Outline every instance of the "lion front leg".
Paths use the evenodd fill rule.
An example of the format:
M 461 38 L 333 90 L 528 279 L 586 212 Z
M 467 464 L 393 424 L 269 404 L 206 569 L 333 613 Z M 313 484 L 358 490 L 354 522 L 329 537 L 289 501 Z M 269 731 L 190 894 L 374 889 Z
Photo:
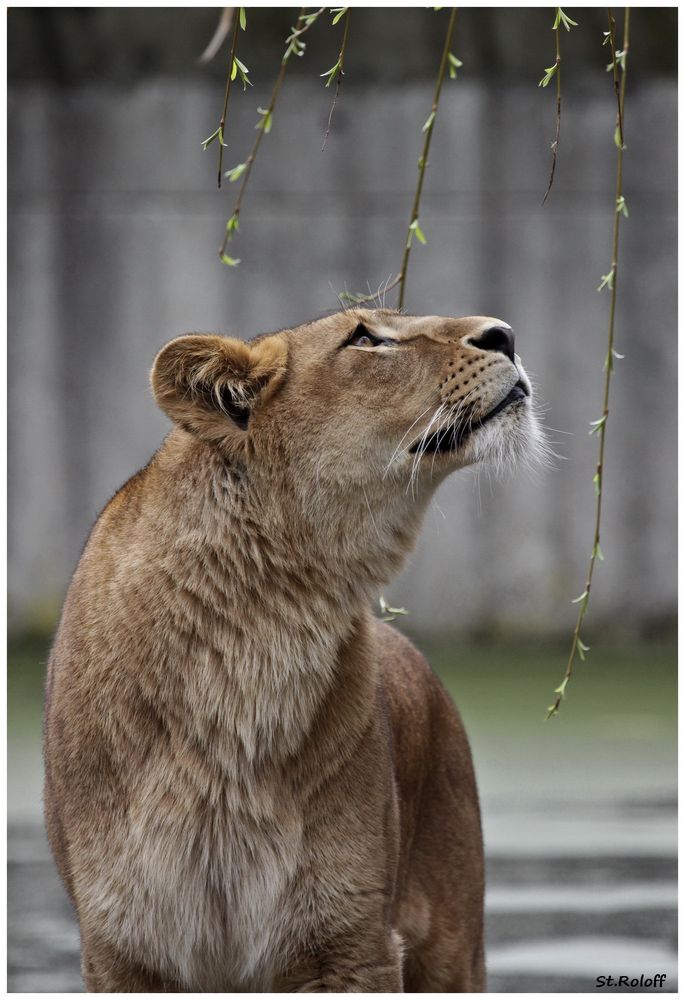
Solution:
M 289 970 L 277 987 L 278 992 L 328 992 L 333 993 L 356 992 L 403 992 L 402 969 L 402 955 L 399 935 L 393 931 L 375 939 L 367 934 L 349 935 L 345 939 L 327 943 L 319 949 L 312 947 L 310 956 Z
M 93 993 L 145 993 L 168 992 L 188 992 L 178 984 L 167 981 L 160 976 L 145 969 L 143 965 L 131 960 L 110 944 L 97 936 L 91 934 L 82 936 L 82 956 L 81 969 L 86 992 Z

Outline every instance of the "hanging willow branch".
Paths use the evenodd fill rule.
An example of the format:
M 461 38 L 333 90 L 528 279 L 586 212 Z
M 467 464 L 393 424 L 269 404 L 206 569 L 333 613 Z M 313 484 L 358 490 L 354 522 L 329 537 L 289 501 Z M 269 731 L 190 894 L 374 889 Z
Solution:
M 268 105 L 264 108 L 258 108 L 260 119 L 255 127 L 258 133 L 246 160 L 230 170 L 225 175 L 232 183 L 242 178 L 238 194 L 231 215 L 226 225 L 223 241 L 219 249 L 219 259 L 228 266 L 238 266 L 240 259 L 229 256 L 226 251 L 234 233 L 239 230 L 239 217 L 249 178 L 263 137 L 271 130 L 274 112 L 289 61 L 292 55 L 302 56 L 305 50 L 305 44 L 302 40 L 302 36 L 326 9 L 321 8 L 310 14 L 306 14 L 306 8 L 301 8 L 296 23 L 286 41 L 286 47 Z
M 383 287 L 383 298 L 391 290 L 399 285 L 398 308 L 402 309 L 404 304 L 406 281 L 410 254 L 414 236 L 424 246 L 427 241 L 419 223 L 420 204 L 432 135 L 438 110 L 444 77 L 449 66 L 450 79 L 456 78 L 456 72 L 463 64 L 451 51 L 457 12 L 457 8 L 452 8 L 447 30 L 430 113 L 423 126 L 422 130 L 425 135 L 423 150 L 418 162 L 418 179 L 411 211 L 400 272 Z M 373 294 L 359 295 L 343 292 L 339 297 L 341 301 L 353 304 L 361 304 L 375 300 L 378 296 Z
M 237 57 L 237 44 L 239 28 L 246 29 L 246 16 L 245 7 L 238 8 L 239 14 L 235 21 L 230 55 L 229 60 L 223 108 L 218 127 L 209 137 L 201 143 L 205 151 L 214 140 L 218 140 L 219 153 L 218 162 L 217 187 L 221 188 L 223 164 L 223 151 L 226 146 L 224 135 L 230 96 L 233 80 L 240 75 L 244 90 L 252 85 L 248 76 L 249 70 Z
M 545 69 L 545 73 L 538 85 L 542 87 L 547 87 L 552 78 L 556 77 L 556 123 L 555 138 L 551 146 L 552 154 L 552 160 L 549 181 L 543 201 L 543 206 L 551 190 L 555 174 L 561 122 L 561 62 L 560 39 L 560 29 L 562 24 L 567 32 L 578 23 L 569 18 L 561 8 L 557 7 L 553 29 L 555 33 L 555 44 L 556 58 L 551 67 Z
M 342 42 L 337 61 L 335 65 L 321 75 L 327 77 L 326 88 L 335 80 L 336 86 L 321 149 L 323 153 L 330 132 L 333 114 L 337 103 L 342 79 L 344 75 L 344 62 L 348 38 L 351 15 L 350 7 L 337 10 L 333 19 L 334 26 L 342 16 L 346 17 Z
M 599 438 L 599 453 L 594 480 L 596 496 L 595 525 L 593 543 L 584 590 L 574 601 L 579 607 L 566 669 L 562 682 L 555 690 L 555 699 L 548 709 L 548 718 L 557 714 L 573 671 L 576 655 L 583 661 L 589 648 L 581 640 L 581 630 L 589 604 L 594 571 L 598 559 L 604 560 L 600 545 L 600 534 L 603 492 L 606 428 L 609 415 L 609 395 L 614 359 L 621 357 L 614 348 L 620 221 L 622 216 L 629 216 L 623 191 L 624 107 L 629 45 L 630 9 L 626 6 L 624 16 L 624 35 L 622 51 L 616 49 L 615 22 L 611 8 L 608 8 L 608 27 L 607 38 L 611 47 L 612 60 L 608 68 L 612 70 L 617 102 L 617 113 L 614 137 L 617 150 L 616 183 L 614 211 L 612 260 L 609 272 L 603 276 L 598 291 L 608 287 L 611 294 L 608 325 L 608 346 L 604 366 L 605 371 L 602 415 L 591 423 L 591 434 L 597 433 Z M 619 64 L 623 71 L 619 81 Z
M 414 235 L 423 245 L 427 242 L 419 224 L 419 216 L 420 204 L 431 141 L 446 69 L 450 60 L 452 40 L 456 21 L 457 8 L 453 8 L 450 15 L 431 111 L 423 127 L 425 138 L 423 150 L 418 164 L 419 172 L 418 182 L 413 203 L 403 258 L 399 276 L 399 286 L 398 309 L 403 308 L 409 259 Z

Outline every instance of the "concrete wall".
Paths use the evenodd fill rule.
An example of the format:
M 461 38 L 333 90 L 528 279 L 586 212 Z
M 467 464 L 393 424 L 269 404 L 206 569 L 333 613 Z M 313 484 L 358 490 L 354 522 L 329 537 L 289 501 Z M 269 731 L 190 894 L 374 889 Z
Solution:
M 325 153 L 319 152 L 331 91 L 299 79 L 286 82 L 272 133 L 265 139 L 245 203 L 235 271 L 220 266 L 215 254 L 236 188 L 215 191 L 215 150 L 202 154 L 199 141 L 214 129 L 221 96 L 214 84 L 159 80 L 130 89 L 51 90 L 34 84 L 10 88 L 9 194 L 9 499 L 10 601 L 13 627 L 52 620 L 91 523 L 110 495 L 153 452 L 168 425 L 151 400 L 146 377 L 155 352 L 166 339 L 189 330 L 218 330 L 245 336 L 305 320 L 335 306 L 337 290 L 376 287 L 398 269 L 431 85 L 344 87 Z M 469 473 L 456 474 L 440 491 L 411 564 L 391 595 L 410 608 L 413 628 L 425 630 L 569 627 L 591 541 L 596 438 L 587 437 L 588 421 L 599 415 L 609 297 L 594 290 L 610 264 L 615 151 L 612 139 L 614 107 L 608 76 L 565 98 L 556 185 L 543 209 L 554 114 L 554 96 L 531 85 L 502 88 L 448 81 L 435 132 L 421 216 L 429 245 L 413 250 L 406 305 L 411 312 L 499 315 L 513 325 L 524 362 L 535 378 L 560 459 L 556 468 L 502 482 Z M 593 620 L 632 630 L 668 620 L 675 610 L 676 430 L 675 83 L 655 83 L 628 89 L 625 187 L 630 213 L 622 235 L 616 348 L 627 357 L 617 364 L 608 439 L 604 549 L 593 601 Z M 258 106 L 269 98 L 265 90 L 235 98 L 225 165 L 244 160 Z

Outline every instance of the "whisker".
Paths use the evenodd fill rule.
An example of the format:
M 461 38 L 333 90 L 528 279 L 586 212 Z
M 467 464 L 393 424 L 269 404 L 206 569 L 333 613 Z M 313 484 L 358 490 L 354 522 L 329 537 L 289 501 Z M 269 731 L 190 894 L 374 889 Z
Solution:
M 545 430 L 554 433 L 558 433 L 563 434 L 569 436 L 575 436 L 573 432 L 567 431 L 549 426 L 550 425 L 545 425 L 541 424 L 540 426 Z
M 407 491 L 412 487 L 412 497 L 415 497 L 413 486 L 418 477 L 418 471 L 420 460 L 424 452 L 432 426 L 441 416 L 445 408 L 445 403 L 440 403 L 437 409 L 423 433 L 417 446 L 412 465 Z
M 385 478 L 404 441 L 413 428 L 422 418 L 425 414 L 429 412 L 432 406 L 429 406 L 415 419 L 400 440 L 387 465 L 382 478 Z

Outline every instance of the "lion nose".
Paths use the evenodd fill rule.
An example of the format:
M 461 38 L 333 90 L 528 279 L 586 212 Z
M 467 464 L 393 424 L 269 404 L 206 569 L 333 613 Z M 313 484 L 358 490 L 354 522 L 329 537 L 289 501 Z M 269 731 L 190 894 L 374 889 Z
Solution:
M 470 341 L 471 346 L 477 347 L 483 350 L 499 352 L 505 354 L 513 363 L 515 358 L 514 335 L 511 328 L 502 326 L 492 326 L 486 330 L 476 338 L 471 338 Z

